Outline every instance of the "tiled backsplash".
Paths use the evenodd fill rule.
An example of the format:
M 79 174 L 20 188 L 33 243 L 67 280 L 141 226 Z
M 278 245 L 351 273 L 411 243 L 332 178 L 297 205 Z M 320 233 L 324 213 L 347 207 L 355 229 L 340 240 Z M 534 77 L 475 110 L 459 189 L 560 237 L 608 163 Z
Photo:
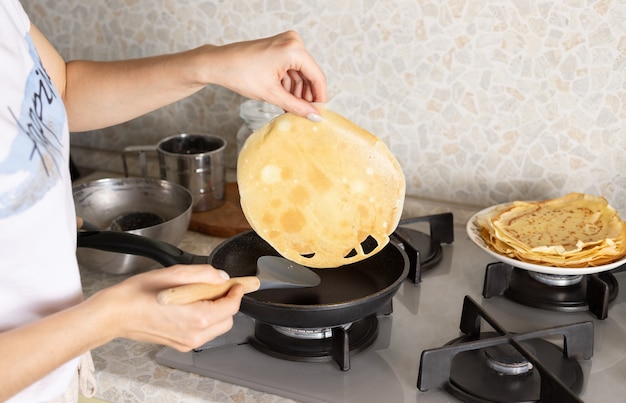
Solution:
M 271 35 L 289 29 L 296 29 L 327 74 L 330 99 L 329 106 L 383 139 L 399 159 L 407 178 L 409 196 L 479 206 L 483 206 L 515 199 L 540 199 L 577 191 L 603 195 L 622 212 L 626 212 L 626 4 L 621 0 L 530 1 L 526 0 L 384 0 L 376 1 L 218 0 L 117 0 L 96 2 L 36 0 L 22 0 L 34 23 L 43 31 L 66 59 L 85 58 L 107 60 L 174 52 L 205 43 L 221 44 Z M 72 155 L 78 165 L 108 170 L 121 170 L 120 151 L 127 145 L 156 143 L 159 139 L 178 132 L 212 132 L 223 136 L 230 142 L 229 167 L 235 167 L 234 136 L 241 123 L 237 107 L 244 99 L 222 88 L 212 86 L 186 100 L 122 125 L 98 132 L 74 134 Z

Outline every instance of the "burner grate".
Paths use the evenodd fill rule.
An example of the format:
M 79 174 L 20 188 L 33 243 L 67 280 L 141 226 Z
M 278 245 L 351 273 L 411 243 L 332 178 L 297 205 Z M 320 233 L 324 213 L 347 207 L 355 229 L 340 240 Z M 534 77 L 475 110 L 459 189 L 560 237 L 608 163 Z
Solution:
M 423 351 L 421 356 L 417 386 L 422 392 L 434 387 L 442 387 L 464 401 L 482 401 L 494 399 L 477 394 L 470 392 L 464 382 L 463 376 L 476 376 L 476 365 L 463 369 L 467 361 L 460 359 L 468 355 L 478 355 L 496 346 L 510 345 L 522 357 L 529 363 L 528 372 L 538 377 L 538 381 L 529 386 L 525 383 L 531 380 L 529 374 L 515 375 L 503 375 L 489 369 L 480 378 L 484 380 L 493 378 L 494 382 L 488 382 L 490 389 L 486 394 L 499 393 L 500 383 L 506 379 L 511 381 L 513 399 L 519 398 L 519 387 L 523 384 L 526 391 L 531 387 L 535 389 L 534 399 L 543 402 L 582 402 L 576 395 L 582 388 L 582 371 L 576 359 L 590 359 L 593 352 L 593 322 L 585 322 L 517 334 L 511 333 L 504 329 L 470 297 L 465 296 L 460 327 L 465 336 L 451 342 L 444 347 Z M 551 336 L 563 336 L 563 349 L 542 339 Z M 496 331 L 492 334 L 480 332 L 481 317 Z M 461 368 L 454 366 L 460 362 Z M 498 386 L 494 392 L 493 386 Z
M 599 319 L 606 319 L 608 315 L 608 306 L 617 296 L 619 287 L 616 278 L 609 272 L 578 276 L 569 276 L 537 275 L 501 262 L 487 264 L 483 289 L 483 297 L 488 298 L 495 296 L 503 296 L 518 303 L 537 308 L 565 312 L 582 312 L 589 311 Z
M 335 361 L 342 371 L 348 371 L 350 367 L 350 355 L 361 351 L 370 346 L 376 339 L 378 335 L 378 321 L 376 315 L 372 315 L 352 323 L 348 326 L 339 326 L 330 328 L 322 332 L 316 329 L 315 334 L 328 333 L 328 337 L 305 337 L 301 336 L 302 330 L 293 332 L 299 335 L 289 335 L 285 329 L 259 322 L 255 323 L 254 336 L 249 339 L 250 344 L 258 350 L 273 357 L 300 362 L 318 362 Z
M 410 263 L 410 269 L 407 277 L 415 284 L 421 283 L 421 274 L 426 271 L 434 267 L 441 261 L 443 254 L 441 243 L 452 243 L 454 240 L 454 234 L 453 217 L 452 213 L 443 213 L 427 216 L 402 219 L 392 236 L 396 240 L 408 255 Z M 404 227 L 402 226 L 424 222 L 428 222 L 430 235 L 428 235 L 420 231 Z

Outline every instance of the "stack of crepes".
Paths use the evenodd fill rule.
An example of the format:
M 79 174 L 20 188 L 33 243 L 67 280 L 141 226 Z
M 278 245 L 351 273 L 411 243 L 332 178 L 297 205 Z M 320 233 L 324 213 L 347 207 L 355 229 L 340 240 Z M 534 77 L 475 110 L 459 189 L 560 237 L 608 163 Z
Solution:
M 581 193 L 572 193 L 559 198 L 537 202 L 516 202 L 478 218 L 478 222 L 481 227 L 481 235 L 489 248 L 502 255 L 522 261 L 545 266 L 571 268 L 594 267 L 611 263 L 626 256 L 626 225 L 615 209 L 610 206 L 605 198 Z

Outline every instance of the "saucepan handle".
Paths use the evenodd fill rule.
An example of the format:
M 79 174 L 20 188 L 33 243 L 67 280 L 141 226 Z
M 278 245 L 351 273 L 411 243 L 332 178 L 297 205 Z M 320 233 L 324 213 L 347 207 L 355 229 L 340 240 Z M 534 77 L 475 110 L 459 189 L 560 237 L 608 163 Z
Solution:
M 140 166 L 141 173 L 141 177 L 148 178 L 147 159 L 146 152 L 157 152 L 157 145 L 141 145 L 137 146 L 128 146 L 123 149 L 122 155 L 124 174 L 125 178 L 129 176 L 129 173 L 127 159 L 127 154 L 138 154 Z
M 166 242 L 138 235 L 117 231 L 79 231 L 77 237 L 77 246 L 80 247 L 96 249 L 113 252 L 131 254 L 146 257 L 156 261 L 165 267 L 171 266 L 177 264 L 206 264 L 211 259 L 207 256 L 195 255 L 184 251 Z

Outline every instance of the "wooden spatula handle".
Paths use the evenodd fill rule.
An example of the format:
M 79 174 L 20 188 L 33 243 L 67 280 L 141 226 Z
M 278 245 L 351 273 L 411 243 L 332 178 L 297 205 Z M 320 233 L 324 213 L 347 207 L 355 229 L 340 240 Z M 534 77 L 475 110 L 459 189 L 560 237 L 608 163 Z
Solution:
M 260 282 L 258 278 L 253 276 L 247 277 L 234 277 L 221 284 L 198 283 L 188 284 L 163 290 L 158 293 L 157 300 L 160 304 L 166 305 L 171 304 L 185 304 L 202 300 L 213 300 L 221 297 L 227 294 L 230 289 L 236 284 L 242 284 L 246 293 L 255 291 L 260 287 Z

